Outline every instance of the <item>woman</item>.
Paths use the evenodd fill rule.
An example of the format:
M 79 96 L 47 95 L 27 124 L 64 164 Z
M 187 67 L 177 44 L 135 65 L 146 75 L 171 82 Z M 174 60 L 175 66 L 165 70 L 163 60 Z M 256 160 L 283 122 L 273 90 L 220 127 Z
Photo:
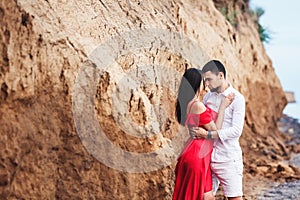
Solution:
M 213 145 L 213 141 L 208 139 L 199 139 L 192 137 L 188 140 L 187 144 L 178 160 L 175 171 L 176 177 L 173 196 L 173 200 L 191 200 L 214 199 L 212 191 L 212 180 L 210 166 L 211 156 Z M 225 108 L 232 102 L 233 96 L 223 99 L 217 116 L 216 123 L 214 123 L 213 115 L 213 111 L 204 105 L 199 99 L 200 94 L 204 92 L 204 87 L 202 83 L 202 78 L 201 71 L 195 68 L 189 68 L 184 74 L 179 87 L 176 109 L 176 114 L 178 122 L 183 125 L 190 127 L 198 126 L 203 127 L 208 130 L 215 130 L 220 129 L 223 121 Z

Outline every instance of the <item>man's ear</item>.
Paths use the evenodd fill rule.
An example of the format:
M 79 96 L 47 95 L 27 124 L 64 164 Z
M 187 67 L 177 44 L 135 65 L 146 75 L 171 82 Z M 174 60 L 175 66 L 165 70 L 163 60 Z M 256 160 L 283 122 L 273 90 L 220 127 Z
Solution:
M 224 75 L 223 72 L 219 72 L 219 74 L 218 75 L 220 79 L 224 79 Z

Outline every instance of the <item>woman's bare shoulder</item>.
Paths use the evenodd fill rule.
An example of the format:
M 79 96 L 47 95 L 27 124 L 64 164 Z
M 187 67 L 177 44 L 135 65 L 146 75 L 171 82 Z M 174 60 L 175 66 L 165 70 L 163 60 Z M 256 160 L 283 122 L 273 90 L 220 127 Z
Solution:
M 190 113 L 195 114 L 199 114 L 203 113 L 206 109 L 205 105 L 200 101 L 198 100 L 192 105 Z

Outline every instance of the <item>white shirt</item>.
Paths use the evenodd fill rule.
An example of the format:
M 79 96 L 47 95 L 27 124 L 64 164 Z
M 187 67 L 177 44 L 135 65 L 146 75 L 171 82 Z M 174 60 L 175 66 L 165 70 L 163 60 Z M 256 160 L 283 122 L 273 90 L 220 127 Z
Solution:
M 219 137 L 214 143 L 214 146 L 212 154 L 212 162 L 226 162 L 234 160 L 238 160 L 242 159 L 242 151 L 239 143 L 239 139 L 242 133 L 243 128 L 244 124 L 245 112 L 245 100 L 243 95 L 233 88 L 230 85 L 223 93 L 211 92 L 205 95 L 203 99 L 203 103 L 208 107 L 212 109 L 213 111 L 218 112 L 221 101 L 223 97 L 233 92 L 235 95 L 233 102 L 225 109 L 224 119 L 222 125 L 222 129 L 218 131 Z

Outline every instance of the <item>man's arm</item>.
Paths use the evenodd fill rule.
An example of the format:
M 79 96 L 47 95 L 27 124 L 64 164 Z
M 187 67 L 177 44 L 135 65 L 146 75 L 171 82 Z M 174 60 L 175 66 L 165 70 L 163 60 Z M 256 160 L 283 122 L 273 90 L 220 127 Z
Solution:
M 238 96 L 235 101 L 234 101 L 232 106 L 233 106 L 232 127 L 222 129 L 217 131 L 218 136 L 222 142 L 229 139 L 236 138 L 241 136 L 244 124 L 245 112 L 245 100 L 243 96 Z

